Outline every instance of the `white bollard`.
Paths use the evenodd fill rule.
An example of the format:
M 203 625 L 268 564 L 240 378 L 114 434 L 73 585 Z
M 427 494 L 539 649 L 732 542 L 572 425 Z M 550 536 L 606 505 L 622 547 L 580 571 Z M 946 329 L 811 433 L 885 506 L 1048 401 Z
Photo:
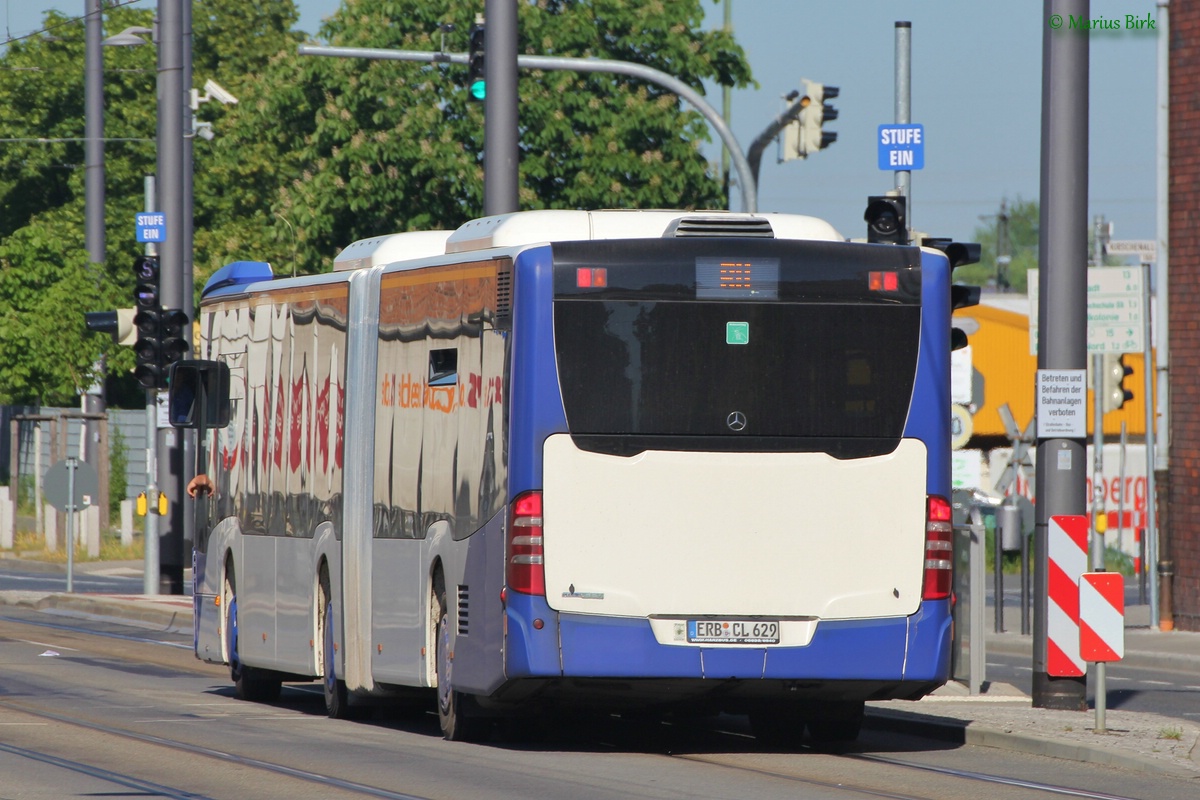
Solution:
M 50 552 L 57 552 L 58 548 L 58 529 L 59 515 L 56 509 L 52 505 L 47 503 L 44 507 L 43 521 L 44 523 L 44 531 L 45 549 Z
M 15 518 L 14 509 L 9 496 L 9 487 L 0 485 L 0 549 L 12 550 L 14 545 L 15 525 Z
M 89 558 L 98 558 L 100 554 L 101 537 L 100 520 L 100 510 L 98 506 L 93 505 L 85 508 L 83 513 L 84 521 L 84 529 L 86 533 L 86 551 Z
M 125 499 L 120 502 L 120 539 L 122 547 L 128 547 L 132 545 L 133 539 L 133 531 L 134 501 L 130 499 Z

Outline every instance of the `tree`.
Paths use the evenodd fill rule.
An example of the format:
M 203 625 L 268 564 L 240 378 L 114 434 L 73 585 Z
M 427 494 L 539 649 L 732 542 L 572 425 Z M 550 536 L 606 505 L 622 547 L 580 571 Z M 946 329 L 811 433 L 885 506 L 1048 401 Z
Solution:
M 223 156 L 203 178 L 205 186 L 222 185 L 228 201 L 211 220 L 212 237 L 202 268 L 214 270 L 235 243 L 246 257 L 267 252 L 300 272 L 324 271 L 338 250 L 358 238 L 396 231 L 452 228 L 482 213 L 483 105 L 467 100 L 464 66 L 407 62 L 291 57 L 282 53 L 229 117 L 234 127 L 215 144 Z M 702 118 L 666 90 L 620 76 L 522 70 L 519 76 L 520 198 L 521 208 L 636 207 L 712 208 L 722 205 L 722 185 L 697 147 L 710 136 Z M 726 31 L 700 32 L 700 0 L 636 3 L 619 0 L 543 0 L 519 5 L 519 52 L 622 59 L 660 68 L 702 90 L 703 78 L 741 86 L 751 79 L 744 55 Z M 436 51 L 441 43 L 440 24 L 453 23 L 446 49 L 463 51 L 479 3 L 460 0 L 348 0 L 320 31 L 334 45 Z
M 193 9 L 194 81 L 216 80 L 240 98 L 237 106 L 202 105 L 197 116 L 213 123 L 216 139 L 194 141 L 196 287 L 214 271 L 232 260 L 267 260 L 282 272 L 325 272 L 337 251 L 356 239 L 399 231 L 455 227 L 482 212 L 483 105 L 467 100 L 464 66 L 299 57 L 292 0 L 209 0 Z M 106 202 L 107 254 L 102 266 L 89 266 L 83 245 L 83 24 L 51 11 L 43 19 L 54 35 L 15 42 L 0 60 L 0 138 L 21 139 L 0 152 L 0 341 L 0 401 L 68 404 L 92 382 L 98 357 L 107 352 L 109 372 L 128 372 L 133 358 L 106 338 L 84 332 L 81 311 L 130 306 L 133 216 L 142 206 L 142 177 L 156 171 L 155 52 L 151 46 L 105 50 Z M 661 88 L 619 76 L 562 72 L 520 73 L 521 208 L 656 207 L 712 208 L 723 205 L 720 181 L 698 148 L 711 137 L 704 119 Z M 740 87 L 752 80 L 743 52 L 726 30 L 701 31 L 701 0 L 538 0 L 519 4 L 519 52 L 623 59 L 659 68 L 703 91 L 703 79 Z M 462 52 L 480 0 L 346 0 L 320 31 L 331 44 L 436 51 L 441 43 L 440 24 L 454 23 L 445 47 Z M 104 12 L 108 30 L 152 23 L 152 11 L 120 6 Z
M 1005 290 L 1004 281 L 1008 283 L 1007 290 L 1017 293 L 1026 293 L 1026 271 L 1038 267 L 1038 246 L 1039 206 L 1037 202 L 1018 199 L 1011 204 L 1003 199 L 997 214 L 986 217 L 988 225 L 975 228 L 975 238 L 982 246 L 981 260 L 978 264 L 961 267 L 955 271 L 955 279 L 959 282 Z M 998 249 L 998 235 L 1002 235 L 1007 227 L 1007 240 L 1004 247 L 1011 260 L 1006 269 L 1000 269 L 997 261 Z
M 128 306 L 132 304 L 132 260 L 138 249 L 131 230 L 135 212 L 142 209 L 144 176 L 156 172 L 156 56 L 154 47 L 104 48 L 106 209 L 106 252 L 103 264 L 89 265 L 83 239 L 84 201 L 84 28 L 82 21 L 51 11 L 43 17 L 43 28 L 53 35 L 31 37 L 11 44 L 0 61 L 0 136 L 8 140 L 0 153 L 0 245 L 0 402 L 71 405 L 94 381 L 99 356 L 107 353 L 109 373 L 126 374 L 133 364 L 129 351 L 85 330 L 81 312 Z M 200 83 L 208 76 L 223 82 L 263 69 L 271 55 L 293 47 L 300 36 L 287 32 L 297 17 L 291 0 L 214 0 L 198 6 L 193 26 L 194 60 Z M 107 30 L 152 25 L 153 11 L 115 7 L 104 12 Z M 197 139 L 196 161 L 209 157 Z

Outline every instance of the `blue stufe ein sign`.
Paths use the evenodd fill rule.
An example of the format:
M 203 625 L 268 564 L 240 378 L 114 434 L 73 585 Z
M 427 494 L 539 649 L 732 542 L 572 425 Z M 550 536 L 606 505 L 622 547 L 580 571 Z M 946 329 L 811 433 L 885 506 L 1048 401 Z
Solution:
M 878 161 L 879 169 L 897 171 L 922 169 L 924 165 L 924 145 L 925 141 L 923 124 L 884 124 L 879 126 L 877 139 L 878 145 Z
M 165 241 L 167 233 L 165 214 L 158 212 L 142 212 L 135 215 L 136 241 L 140 243 L 160 243 Z

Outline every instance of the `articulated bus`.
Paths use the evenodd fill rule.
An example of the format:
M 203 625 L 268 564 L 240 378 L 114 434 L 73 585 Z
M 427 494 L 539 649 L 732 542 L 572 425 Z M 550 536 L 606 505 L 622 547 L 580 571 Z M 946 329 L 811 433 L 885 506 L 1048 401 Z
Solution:
M 330 275 L 276 279 L 262 262 L 235 262 L 216 273 L 203 290 L 201 358 L 230 369 L 229 424 L 206 439 L 204 462 L 217 490 L 202 506 L 193 555 L 197 657 L 228 666 L 239 697 L 271 701 L 287 681 L 322 680 L 328 714 L 339 718 L 418 690 L 436 707 L 446 739 L 484 737 L 495 718 L 563 709 L 747 714 L 756 733 L 829 742 L 856 738 L 867 699 L 919 699 L 947 681 L 951 655 L 950 360 L 952 263 L 934 248 L 846 242 L 827 222 L 798 215 L 665 211 L 532 211 L 479 219 L 451 231 L 401 234 L 356 242 L 339 255 Z

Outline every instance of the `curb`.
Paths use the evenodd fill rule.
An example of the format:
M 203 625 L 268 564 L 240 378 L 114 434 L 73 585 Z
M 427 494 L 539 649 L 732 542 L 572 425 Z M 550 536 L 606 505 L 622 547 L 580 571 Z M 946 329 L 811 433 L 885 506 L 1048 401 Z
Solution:
M 873 707 L 868 704 L 863 727 L 876 730 L 918 735 L 955 744 L 982 746 L 1078 762 L 1099 764 L 1130 771 L 1180 778 L 1195 779 L 1200 776 L 1200 768 L 1193 770 L 1167 762 L 1134 754 L 1025 734 L 1011 732 L 976 721 L 968 721 Z
M 92 596 L 85 594 L 72 594 L 8 591 L 0 593 L 0 604 L 32 609 L 54 614 L 130 624 L 170 632 L 189 632 L 193 630 L 193 611 L 191 597 L 185 597 L 174 600 L 151 600 L 135 597 Z

